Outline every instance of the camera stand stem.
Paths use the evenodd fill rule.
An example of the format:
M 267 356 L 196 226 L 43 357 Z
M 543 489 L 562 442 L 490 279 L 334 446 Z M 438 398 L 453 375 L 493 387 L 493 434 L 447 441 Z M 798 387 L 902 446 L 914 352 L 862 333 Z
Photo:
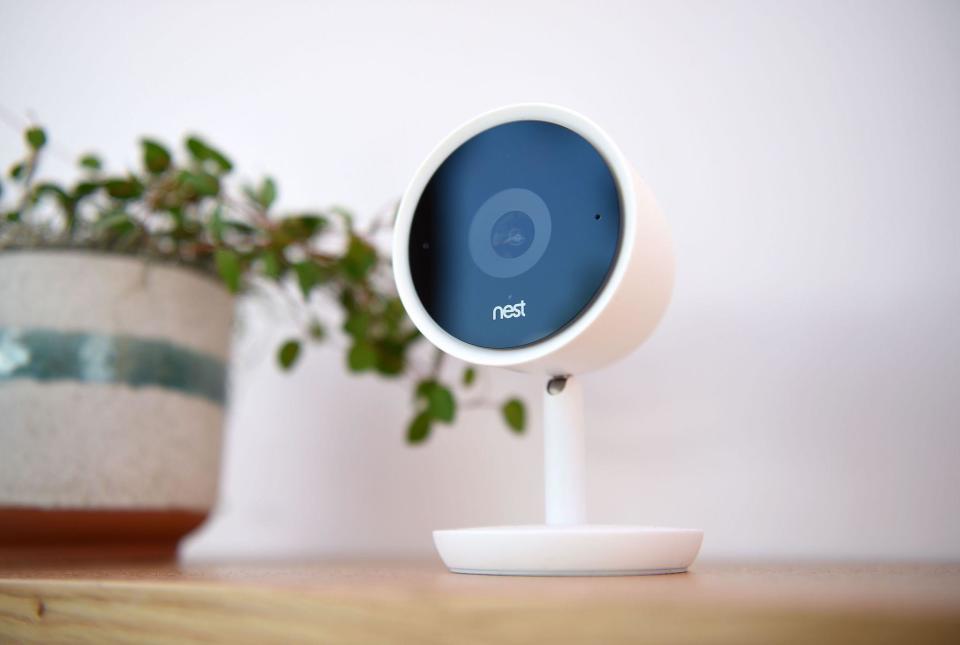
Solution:
M 545 517 L 547 525 L 565 525 L 582 524 L 586 522 L 585 475 L 585 453 L 583 396 L 580 384 L 573 377 L 554 377 L 547 383 L 543 397 L 545 500 Z

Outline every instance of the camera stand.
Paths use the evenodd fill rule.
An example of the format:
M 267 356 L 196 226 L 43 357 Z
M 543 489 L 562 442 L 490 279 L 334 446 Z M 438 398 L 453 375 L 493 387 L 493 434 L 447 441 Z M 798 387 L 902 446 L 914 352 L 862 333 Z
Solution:
M 695 559 L 704 536 L 701 530 L 617 525 L 592 525 L 586 523 L 584 438 L 582 390 L 573 377 L 557 377 L 548 382 L 544 398 L 545 490 L 546 525 L 489 527 L 434 531 L 434 541 L 441 558 L 452 572 L 474 574 L 552 576 L 641 575 L 684 572 Z

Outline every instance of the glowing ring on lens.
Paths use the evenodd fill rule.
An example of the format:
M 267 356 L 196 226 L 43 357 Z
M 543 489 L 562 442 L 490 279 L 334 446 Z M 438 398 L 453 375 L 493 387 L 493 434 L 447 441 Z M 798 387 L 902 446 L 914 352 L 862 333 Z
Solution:
M 508 278 L 517 276 L 531 269 L 542 257 L 550 241 L 552 223 L 549 209 L 542 198 L 530 190 L 519 188 L 509 188 L 496 193 L 484 202 L 474 215 L 468 235 L 468 241 L 470 253 L 475 263 L 484 273 L 497 278 Z M 534 226 L 534 234 L 532 243 L 526 252 L 515 258 L 505 258 L 495 252 L 490 242 L 491 232 L 497 220 L 503 215 L 512 211 L 520 211 L 529 216 Z

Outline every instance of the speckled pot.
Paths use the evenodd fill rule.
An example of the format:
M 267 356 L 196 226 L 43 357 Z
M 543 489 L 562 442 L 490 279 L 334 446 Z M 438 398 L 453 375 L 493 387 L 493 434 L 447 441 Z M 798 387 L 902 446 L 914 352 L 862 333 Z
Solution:
M 215 504 L 219 474 L 227 362 L 233 311 L 233 298 L 212 278 L 195 271 L 136 258 L 79 251 L 5 251 L 0 254 L 0 555 L 31 550 L 96 554 L 171 553 L 180 538 L 201 523 Z

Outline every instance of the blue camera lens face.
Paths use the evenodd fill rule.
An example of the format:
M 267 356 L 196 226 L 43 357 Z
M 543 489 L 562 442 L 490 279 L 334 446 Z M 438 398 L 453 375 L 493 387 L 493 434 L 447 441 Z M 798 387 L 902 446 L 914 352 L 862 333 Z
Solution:
M 454 337 L 480 347 L 502 349 L 522 347 L 552 336 L 575 320 L 599 293 L 616 260 L 621 232 L 620 196 L 612 173 L 601 155 L 585 138 L 562 126 L 540 121 L 517 121 L 491 128 L 465 142 L 444 161 L 427 184 L 415 209 L 409 241 L 410 268 L 417 295 L 434 321 Z

